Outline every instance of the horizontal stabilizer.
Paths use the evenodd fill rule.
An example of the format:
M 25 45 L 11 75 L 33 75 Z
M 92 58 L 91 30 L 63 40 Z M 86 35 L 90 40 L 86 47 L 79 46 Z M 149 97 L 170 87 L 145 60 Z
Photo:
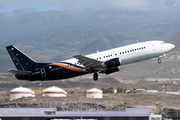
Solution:
M 7 71 L 15 75 L 26 75 L 32 72 L 29 71 L 26 71 L 18 70 L 9 70 Z

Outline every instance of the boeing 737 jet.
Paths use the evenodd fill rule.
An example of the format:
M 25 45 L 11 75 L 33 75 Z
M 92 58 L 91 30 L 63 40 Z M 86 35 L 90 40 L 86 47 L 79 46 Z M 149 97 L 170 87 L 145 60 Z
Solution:
M 15 65 L 17 69 L 18 70 L 9 70 L 10 73 L 14 74 L 17 79 L 22 80 L 36 81 L 39 80 L 43 81 L 50 80 L 58 80 L 63 79 L 70 78 L 83 75 L 90 73 L 93 73 L 93 78 L 95 81 L 98 80 L 98 73 L 107 74 L 105 75 L 119 71 L 119 66 L 120 66 L 132 63 L 149 59 L 157 57 L 158 59 L 158 63 L 162 63 L 160 58 L 165 56 L 168 51 L 172 50 L 175 46 L 175 45 L 168 43 L 163 42 L 165 41 L 149 41 L 147 42 L 143 42 L 129 45 L 112 49 L 87 55 L 77 55 L 73 56 L 74 58 L 62 61 L 55 63 L 38 63 L 19 50 L 19 49 L 12 45 L 11 46 L 7 46 L 6 48 Z

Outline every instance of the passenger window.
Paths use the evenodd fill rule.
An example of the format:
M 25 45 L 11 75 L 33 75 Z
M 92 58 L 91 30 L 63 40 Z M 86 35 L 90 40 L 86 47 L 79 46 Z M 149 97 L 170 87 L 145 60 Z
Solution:
M 121 55 L 121 52 L 120 53 Z
M 98 58 L 101 59 L 101 57 Z
M 122 52 L 123 54 L 125 53 L 123 52 Z

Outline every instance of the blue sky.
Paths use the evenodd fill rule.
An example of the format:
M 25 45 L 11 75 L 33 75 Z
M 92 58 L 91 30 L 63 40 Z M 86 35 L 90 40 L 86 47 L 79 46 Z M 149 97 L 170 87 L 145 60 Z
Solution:
M 43 11 L 54 10 L 58 10 L 62 11 L 67 9 L 69 8 L 82 7 L 88 3 L 91 4 L 92 10 L 93 8 L 92 6 L 101 7 L 110 7 L 108 6 L 115 7 L 126 7 L 133 8 L 144 7 L 142 6 L 147 7 L 147 4 L 153 4 L 151 3 L 159 4 L 163 4 L 166 0 L 0 0 L 0 13 L 11 12 L 15 11 L 19 9 L 25 9 L 30 8 L 35 10 L 36 11 Z M 174 1 L 179 3 L 178 0 L 174 0 Z M 139 4 L 135 4 L 136 1 Z M 128 5 L 127 3 L 128 3 L 130 4 Z M 130 1 L 128 2 L 126 1 Z M 132 1 L 132 5 L 131 3 Z

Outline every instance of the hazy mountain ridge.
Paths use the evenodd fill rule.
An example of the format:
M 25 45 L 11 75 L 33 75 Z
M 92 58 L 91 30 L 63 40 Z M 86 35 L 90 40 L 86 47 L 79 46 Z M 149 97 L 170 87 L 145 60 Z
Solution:
M 68 55 L 79 54 L 86 54 L 96 52 L 96 49 L 100 51 L 109 49 L 125 45 L 132 43 L 157 39 L 161 39 L 166 37 L 163 33 L 163 32 L 147 30 L 132 29 L 116 32 L 112 32 L 105 29 L 101 29 L 96 27 L 90 26 L 73 26 L 71 27 L 61 27 L 49 30 L 39 33 L 22 37 L 19 37 L 8 41 L 4 41 L 4 46 L 10 44 L 12 44 L 20 46 L 25 45 L 32 46 L 30 53 L 34 52 L 41 47 L 41 51 L 42 50 L 46 49 L 57 50 L 57 52 L 53 54 L 64 54 Z
M 79 25 L 87 25 L 94 26 L 102 28 L 106 28 L 112 30 L 116 30 L 114 31 L 125 29 L 129 29 L 134 27 L 140 29 L 164 30 L 164 28 L 168 32 L 174 33 L 175 32 L 179 31 L 179 26 L 178 22 L 180 19 L 180 14 L 178 13 L 172 13 L 164 11 L 159 12 L 151 11 L 139 11 L 117 10 L 109 10 L 93 12 L 88 16 L 84 14 L 72 14 L 64 12 L 58 11 L 34 12 L 36 11 L 30 10 L 20 10 L 10 13 L 8 13 L 0 14 L 0 21 L 1 19 L 0 28 L 0 40 L 4 39 L 17 37 L 21 36 L 30 35 L 34 33 L 41 32 L 46 30 L 55 28 L 59 27 Z M 173 27 L 173 31 L 169 31 L 170 30 L 165 27 L 169 24 L 173 26 L 170 27 Z M 160 24 L 161 25 L 160 27 L 156 26 Z
M 56 11 L 36 12 L 30 9 L 23 10 L 18 10 L 14 12 L 10 13 L 6 13 L 0 14 L 0 21 L 1 19 L 0 28 L 0 46 L 1 50 L 0 55 L 4 57 L 0 57 L 2 69 L 1 71 L 5 71 L 13 66 L 10 61 L 10 57 L 8 55 L 6 51 L 5 46 L 11 45 L 15 45 L 29 56 L 38 61 L 49 62 L 64 60 L 70 58 L 76 54 L 87 54 L 109 49 L 121 46 L 138 42 L 153 40 L 165 40 L 170 37 L 179 32 L 180 32 L 180 23 L 179 25 L 180 16 L 179 12 L 163 11 L 152 11 L 154 10 L 146 11 L 135 11 L 122 9 L 120 10 L 114 9 L 110 9 L 87 12 L 86 14 L 80 14 L 83 12 L 76 12 L 72 13 L 65 11 Z
M 176 46 L 169 54 L 168 52 L 167 58 L 174 60 L 180 60 L 180 40 L 179 42 L 180 37 L 180 33 L 179 33 L 175 35 L 166 40 L 166 42 L 169 42 L 175 45 Z
M 180 4 L 177 3 L 173 0 L 168 0 L 164 3 L 167 5 L 176 6 L 180 6 Z

